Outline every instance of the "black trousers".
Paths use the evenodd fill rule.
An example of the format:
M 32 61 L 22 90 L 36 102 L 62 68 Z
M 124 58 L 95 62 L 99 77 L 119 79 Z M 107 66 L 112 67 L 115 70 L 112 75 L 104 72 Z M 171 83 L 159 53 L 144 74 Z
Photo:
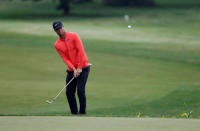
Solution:
M 88 67 L 82 68 L 82 70 L 81 74 L 70 83 L 66 89 L 66 94 L 70 109 L 72 114 L 77 114 L 78 112 L 77 104 L 75 95 L 76 91 L 77 88 L 77 92 L 79 100 L 80 108 L 79 113 L 82 114 L 86 114 L 86 99 L 85 88 L 88 77 L 90 70 L 90 66 Z M 67 72 L 68 73 L 66 79 L 66 83 L 68 83 L 73 77 L 73 72 L 69 71 L 68 69 Z

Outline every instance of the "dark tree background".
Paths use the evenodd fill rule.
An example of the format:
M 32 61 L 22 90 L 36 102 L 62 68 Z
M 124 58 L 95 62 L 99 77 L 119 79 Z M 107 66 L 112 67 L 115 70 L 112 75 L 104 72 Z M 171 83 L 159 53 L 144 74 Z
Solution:
M 142 7 L 147 6 L 154 6 L 155 5 L 155 1 L 153 0 L 103 0 L 103 4 L 105 5 L 114 6 L 144 6 Z
M 57 8 L 57 9 L 62 10 L 63 10 L 65 15 L 69 15 L 70 11 L 70 4 L 73 3 L 79 3 L 90 2 L 93 0 L 59 0 L 59 4 Z
M 153 0 L 102 0 L 103 5 L 112 6 L 139 6 L 146 7 L 153 6 L 155 5 L 155 1 Z M 62 10 L 65 15 L 69 15 L 70 13 L 70 6 L 72 3 L 77 4 L 78 4 L 86 2 L 91 2 L 94 0 L 50 0 L 53 1 L 58 1 L 59 5 L 58 3 L 57 9 Z M 41 0 L 31 0 L 37 2 L 39 1 L 43 1 Z M 29 1 L 27 0 L 22 0 L 25 1 Z
M 59 4 L 57 8 L 57 9 L 62 10 L 63 10 L 65 15 L 68 15 L 70 11 L 70 3 L 74 0 L 59 0 Z

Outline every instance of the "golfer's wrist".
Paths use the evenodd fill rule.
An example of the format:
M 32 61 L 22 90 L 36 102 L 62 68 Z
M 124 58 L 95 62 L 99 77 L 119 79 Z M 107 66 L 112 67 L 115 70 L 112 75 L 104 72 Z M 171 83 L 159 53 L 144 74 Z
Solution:
M 82 72 L 82 68 L 77 68 L 78 73 L 79 72 Z

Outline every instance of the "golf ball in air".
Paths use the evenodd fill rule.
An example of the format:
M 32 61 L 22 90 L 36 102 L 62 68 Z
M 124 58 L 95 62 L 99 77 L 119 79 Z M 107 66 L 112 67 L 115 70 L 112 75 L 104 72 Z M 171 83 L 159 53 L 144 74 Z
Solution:
M 130 25 L 128 25 L 128 29 L 131 29 L 133 27 Z

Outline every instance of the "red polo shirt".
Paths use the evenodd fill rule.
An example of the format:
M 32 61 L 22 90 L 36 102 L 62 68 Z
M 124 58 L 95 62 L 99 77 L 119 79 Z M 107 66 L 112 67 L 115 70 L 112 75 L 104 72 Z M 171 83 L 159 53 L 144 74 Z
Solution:
M 67 66 L 69 71 L 73 71 L 72 67 L 73 68 L 79 68 L 88 67 L 89 65 L 88 58 L 84 50 L 83 44 L 82 43 L 79 37 L 76 33 L 72 32 L 66 32 L 65 35 L 65 39 L 63 40 L 59 37 L 55 43 L 55 45 L 54 45 L 57 51 Z

